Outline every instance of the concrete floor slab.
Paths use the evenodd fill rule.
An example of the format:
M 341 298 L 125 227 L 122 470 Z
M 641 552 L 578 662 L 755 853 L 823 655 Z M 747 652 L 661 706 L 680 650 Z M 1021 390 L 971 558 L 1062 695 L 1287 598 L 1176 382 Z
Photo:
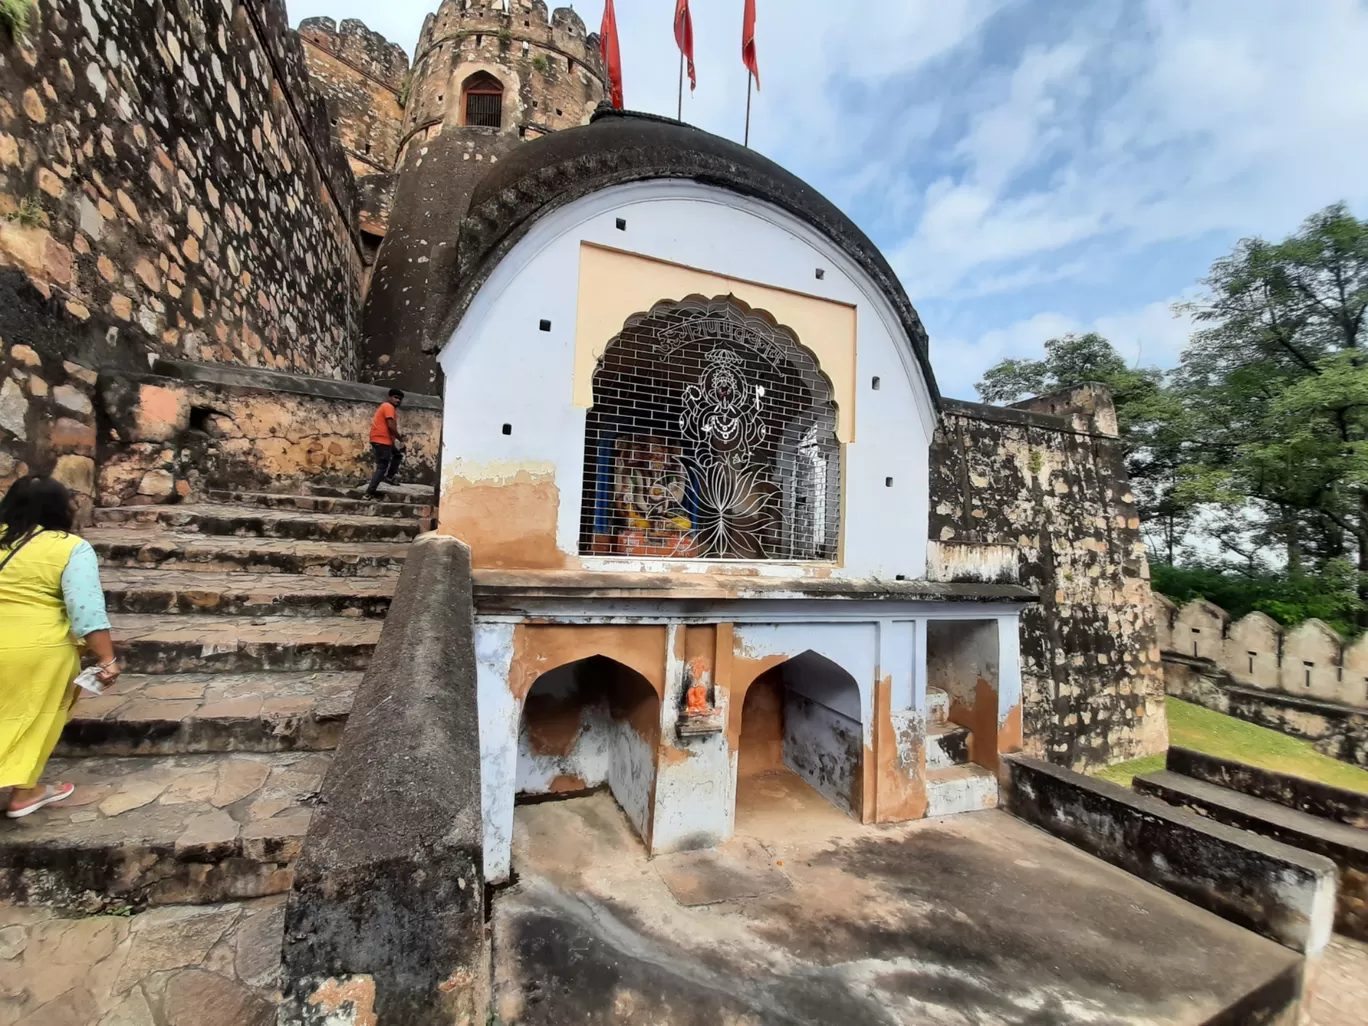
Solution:
M 998 810 L 887 828 L 863 828 L 793 782 L 780 777 L 751 787 L 738 816 L 738 839 L 713 858 L 749 859 L 745 852 L 764 851 L 789 886 L 707 905 L 678 901 L 609 794 L 518 808 L 513 865 L 518 882 L 494 899 L 495 1012 L 504 1024 L 651 1023 L 660 1026 L 770 1026 L 774 1024 L 932 1024 L 936 1026 L 1071 1026 L 1075 1024 L 1198 1024 L 1264 988 L 1275 989 L 1299 970 L 1299 956 L 1116 869 Z M 687 856 L 672 856 L 670 866 L 687 865 Z
M 679 905 L 693 907 L 761 896 L 790 886 L 789 880 L 762 846 L 742 842 L 724 850 L 688 852 L 662 856 L 653 860 L 653 865 Z

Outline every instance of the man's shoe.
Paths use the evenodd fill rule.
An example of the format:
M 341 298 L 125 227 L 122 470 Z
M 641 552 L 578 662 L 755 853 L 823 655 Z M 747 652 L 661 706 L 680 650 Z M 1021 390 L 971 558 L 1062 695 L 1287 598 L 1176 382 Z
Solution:
M 399 482 L 396 477 L 391 476 L 384 479 L 386 484 L 393 486 L 398 486 Z

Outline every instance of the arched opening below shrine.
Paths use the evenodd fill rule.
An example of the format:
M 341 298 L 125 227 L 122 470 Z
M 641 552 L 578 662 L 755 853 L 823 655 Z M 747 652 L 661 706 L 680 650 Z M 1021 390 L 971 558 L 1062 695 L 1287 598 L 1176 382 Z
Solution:
M 863 805 L 863 765 L 864 749 L 860 691 L 854 678 L 834 662 L 809 651 L 765 672 L 753 681 L 744 695 L 737 758 L 737 799 L 736 826 L 739 833 L 764 818 L 824 807 L 817 796 L 847 815 L 859 820 Z
M 994 620 L 932 620 L 927 623 L 927 672 L 929 717 L 928 740 L 946 753 L 947 762 L 968 761 L 996 772 L 999 766 L 999 688 L 1000 647 L 999 624 Z
M 643 675 L 609 658 L 596 656 L 550 670 L 537 679 L 525 699 L 519 728 L 516 791 L 519 802 L 574 795 L 607 786 L 645 843 L 649 844 L 661 705 L 656 691 Z

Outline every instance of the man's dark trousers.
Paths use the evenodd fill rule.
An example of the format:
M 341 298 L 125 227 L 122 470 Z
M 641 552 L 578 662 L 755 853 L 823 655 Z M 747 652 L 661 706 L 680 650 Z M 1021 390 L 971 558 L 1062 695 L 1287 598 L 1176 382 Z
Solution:
M 397 447 L 371 442 L 375 464 L 375 469 L 367 487 L 367 495 L 375 495 L 382 480 L 396 478 L 402 459 L 402 454 Z

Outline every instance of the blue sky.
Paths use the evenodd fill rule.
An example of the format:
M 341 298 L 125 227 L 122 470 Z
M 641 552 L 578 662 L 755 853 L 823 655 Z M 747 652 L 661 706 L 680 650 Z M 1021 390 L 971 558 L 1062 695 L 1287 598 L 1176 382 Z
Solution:
M 752 143 L 839 203 L 882 246 L 931 332 L 933 362 L 943 394 L 970 399 L 981 371 L 1006 356 L 1036 356 L 1047 337 L 1071 330 L 1101 330 L 1132 360 L 1169 367 L 1176 363 L 1190 326 L 1171 312 L 1173 302 L 1191 297 L 1212 262 L 1245 236 L 1281 237 L 1321 206 L 1344 199 L 1361 218 L 1368 209 L 1368 0 L 758 0 L 762 91 L 756 98 Z M 740 62 L 741 0 L 693 0 L 700 88 L 685 100 L 685 120 L 739 140 L 744 122 L 745 72 Z M 677 63 L 671 28 L 674 0 L 617 0 L 628 107 L 674 115 Z M 411 51 L 431 0 L 288 0 L 291 16 L 357 17 Z M 575 7 L 592 29 L 600 23 L 602 0 L 584 0 Z

